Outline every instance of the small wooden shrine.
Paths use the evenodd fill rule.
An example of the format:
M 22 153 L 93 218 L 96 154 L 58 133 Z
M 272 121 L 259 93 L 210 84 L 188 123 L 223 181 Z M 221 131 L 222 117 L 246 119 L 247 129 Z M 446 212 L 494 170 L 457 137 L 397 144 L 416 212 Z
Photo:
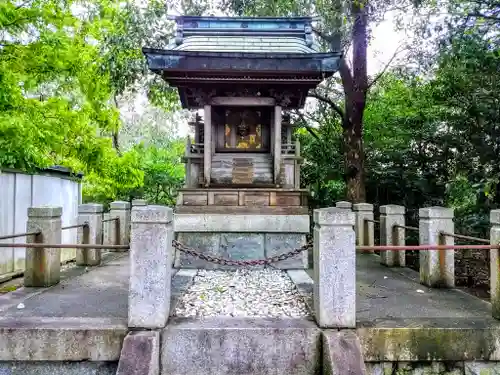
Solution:
M 256 210 L 268 212 L 304 213 L 307 205 L 307 191 L 300 188 L 300 144 L 292 139 L 292 132 L 288 112 L 303 107 L 309 90 L 314 88 L 323 80 L 336 72 L 341 54 L 340 45 L 332 52 L 320 53 L 313 39 L 311 18 L 230 18 L 182 16 L 176 18 L 177 34 L 167 50 L 143 48 L 150 69 L 159 75 L 172 86 L 177 87 L 183 108 L 203 110 L 203 117 L 199 116 L 191 123 L 194 128 L 194 140 L 188 139 L 184 160 L 186 164 L 186 184 L 179 197 L 177 211 L 183 213 L 251 212 Z

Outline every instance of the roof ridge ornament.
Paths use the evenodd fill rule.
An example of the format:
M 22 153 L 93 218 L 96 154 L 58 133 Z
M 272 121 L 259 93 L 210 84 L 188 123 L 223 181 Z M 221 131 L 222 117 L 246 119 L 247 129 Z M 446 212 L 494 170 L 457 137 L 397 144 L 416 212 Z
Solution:
M 178 24 L 176 32 L 175 42 L 177 46 L 181 45 L 183 41 L 183 26 Z
M 178 21 L 177 22 L 176 29 L 176 33 L 175 42 L 177 46 L 181 45 L 183 41 L 184 37 L 183 33 L 184 29 L 184 27 L 182 19 Z
M 306 44 L 308 47 L 312 47 L 313 43 L 312 27 L 311 24 L 307 24 L 305 27 L 304 32 L 305 30 L 305 38 Z

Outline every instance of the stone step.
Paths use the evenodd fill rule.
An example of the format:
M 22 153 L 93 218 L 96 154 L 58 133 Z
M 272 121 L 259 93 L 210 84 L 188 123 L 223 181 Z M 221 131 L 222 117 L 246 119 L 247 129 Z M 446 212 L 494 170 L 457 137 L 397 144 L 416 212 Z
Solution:
M 220 317 L 200 319 L 172 318 L 167 326 L 161 333 L 152 331 L 130 332 L 125 339 L 116 375 L 207 375 L 251 374 L 260 375 L 276 374 L 297 375 L 366 375 L 359 339 L 355 333 L 350 331 L 321 331 L 312 320 L 301 319 L 232 318 Z

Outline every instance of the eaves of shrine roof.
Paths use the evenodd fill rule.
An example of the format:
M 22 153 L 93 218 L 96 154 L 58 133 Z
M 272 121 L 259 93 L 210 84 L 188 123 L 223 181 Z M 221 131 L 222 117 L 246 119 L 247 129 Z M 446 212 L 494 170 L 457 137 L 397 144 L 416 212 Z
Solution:
M 330 45 L 330 51 L 322 52 L 312 36 L 312 17 L 292 17 L 288 18 L 262 17 L 206 17 L 180 16 L 175 18 L 177 25 L 176 36 L 165 49 L 142 48 L 143 52 L 146 57 L 149 69 L 158 74 L 173 87 L 177 87 L 183 108 L 198 108 L 201 104 L 199 92 L 209 92 L 216 96 L 224 96 L 236 87 L 245 88 L 265 96 L 285 95 L 289 99 L 288 108 L 302 108 L 308 91 L 336 72 L 343 54 L 340 47 L 340 38 Z
M 331 45 L 330 52 L 321 52 L 313 37 L 311 17 L 216 17 L 179 16 L 175 18 L 177 26 L 176 35 L 166 49 L 143 48 L 150 69 L 163 75 L 166 80 L 169 75 L 183 72 L 191 74 L 232 73 L 236 75 L 278 73 L 311 75 L 315 74 L 325 78 L 337 71 L 339 59 L 341 58 L 340 39 Z

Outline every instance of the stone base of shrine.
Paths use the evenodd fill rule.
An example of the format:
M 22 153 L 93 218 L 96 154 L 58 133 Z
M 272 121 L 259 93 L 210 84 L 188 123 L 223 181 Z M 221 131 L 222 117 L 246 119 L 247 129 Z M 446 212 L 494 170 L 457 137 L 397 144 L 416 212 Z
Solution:
M 309 191 L 306 189 L 302 189 L 267 187 L 244 187 L 236 185 L 232 187 L 225 186 L 223 187 L 201 188 L 183 188 L 178 191 L 177 208 L 177 212 L 188 213 L 240 213 L 246 211 L 254 213 L 258 210 L 262 210 L 269 213 L 275 210 L 280 214 L 287 213 L 287 211 L 307 213 Z
M 288 215 L 224 214 L 176 214 L 174 224 L 177 240 L 184 245 L 198 252 L 209 256 L 242 261 L 266 258 L 290 252 L 306 244 L 306 236 L 310 229 L 310 219 L 308 215 Z M 176 250 L 175 257 L 175 268 L 232 269 L 236 267 L 222 265 L 197 258 Z M 297 255 L 282 261 L 273 263 L 274 267 L 282 269 L 304 269 L 308 267 L 308 249 Z

